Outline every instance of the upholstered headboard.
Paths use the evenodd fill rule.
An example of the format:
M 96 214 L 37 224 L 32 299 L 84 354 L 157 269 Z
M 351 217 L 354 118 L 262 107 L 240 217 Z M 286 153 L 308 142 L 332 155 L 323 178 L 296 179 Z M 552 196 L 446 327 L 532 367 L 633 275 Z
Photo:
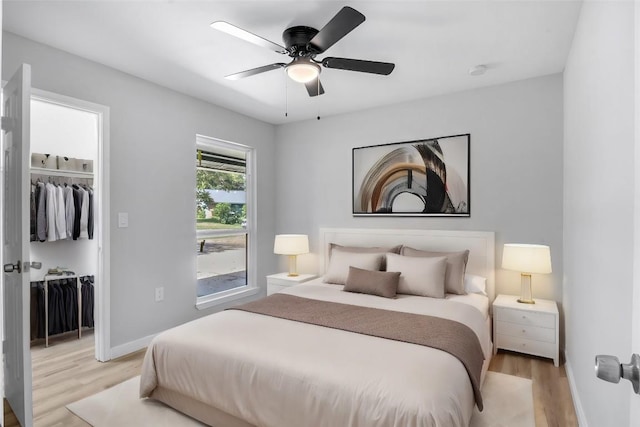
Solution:
M 321 228 L 319 238 L 321 249 L 319 264 L 319 271 L 322 275 L 326 270 L 329 258 L 329 244 L 334 243 L 342 245 L 359 246 L 377 246 L 388 247 L 398 245 L 404 245 L 423 250 L 456 251 L 468 249 L 470 253 L 467 265 L 467 273 L 479 275 L 487 278 L 487 293 L 491 302 L 495 297 L 495 232 L 475 231 L 417 230 L 401 229 L 361 229 Z

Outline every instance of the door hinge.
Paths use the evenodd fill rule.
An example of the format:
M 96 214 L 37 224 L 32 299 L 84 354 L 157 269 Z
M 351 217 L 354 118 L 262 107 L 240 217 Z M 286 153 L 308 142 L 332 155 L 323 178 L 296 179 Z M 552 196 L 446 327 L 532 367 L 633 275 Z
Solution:
M 6 132 L 8 132 L 12 131 L 15 125 L 15 119 L 11 117 L 2 116 L 1 121 L 1 129 Z

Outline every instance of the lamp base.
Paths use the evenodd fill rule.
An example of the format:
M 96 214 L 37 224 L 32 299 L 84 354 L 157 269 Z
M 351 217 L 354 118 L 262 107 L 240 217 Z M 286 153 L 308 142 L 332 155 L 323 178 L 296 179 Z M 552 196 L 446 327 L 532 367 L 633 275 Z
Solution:
M 521 273 L 521 297 L 517 301 L 524 304 L 535 304 L 532 294 L 531 283 L 531 275 L 526 273 Z
M 289 255 L 289 268 L 288 277 L 294 277 L 298 276 L 296 265 L 296 255 Z

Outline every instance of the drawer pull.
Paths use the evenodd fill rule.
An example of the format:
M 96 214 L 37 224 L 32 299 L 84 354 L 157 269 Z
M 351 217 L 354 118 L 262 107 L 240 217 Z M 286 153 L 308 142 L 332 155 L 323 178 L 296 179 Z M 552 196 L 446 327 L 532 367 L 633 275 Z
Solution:
M 523 329 L 522 332 L 524 335 L 526 332 L 526 330 Z

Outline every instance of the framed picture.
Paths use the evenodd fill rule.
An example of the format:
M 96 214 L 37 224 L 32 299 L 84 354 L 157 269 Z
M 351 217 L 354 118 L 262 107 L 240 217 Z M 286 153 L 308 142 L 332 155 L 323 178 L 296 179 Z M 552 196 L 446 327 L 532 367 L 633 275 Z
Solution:
M 353 216 L 439 216 L 470 217 L 470 134 L 459 135 L 373 146 L 352 148 L 353 168 Z

